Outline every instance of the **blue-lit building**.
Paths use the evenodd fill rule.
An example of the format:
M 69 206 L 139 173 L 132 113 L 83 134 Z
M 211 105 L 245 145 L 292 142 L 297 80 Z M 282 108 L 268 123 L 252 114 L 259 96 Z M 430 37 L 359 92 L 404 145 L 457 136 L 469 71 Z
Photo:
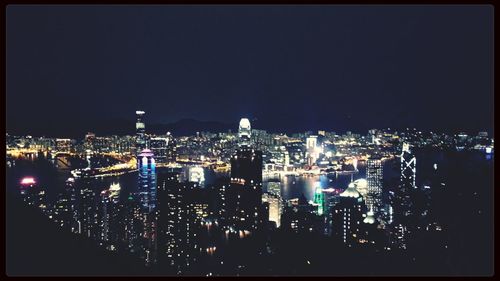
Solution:
M 157 202 L 157 193 L 156 166 L 154 156 L 150 149 L 145 149 L 137 155 L 138 179 L 138 193 L 140 200 L 141 218 L 143 222 L 143 229 L 142 236 L 144 241 L 142 253 L 146 263 L 146 265 L 151 265 L 156 263 L 157 241 L 157 212 L 156 208 Z
M 148 149 L 144 149 L 137 157 L 138 179 L 138 191 L 140 195 L 141 200 L 141 205 L 143 209 L 149 212 L 153 211 L 156 206 L 157 183 L 156 185 L 156 165 L 153 152 Z

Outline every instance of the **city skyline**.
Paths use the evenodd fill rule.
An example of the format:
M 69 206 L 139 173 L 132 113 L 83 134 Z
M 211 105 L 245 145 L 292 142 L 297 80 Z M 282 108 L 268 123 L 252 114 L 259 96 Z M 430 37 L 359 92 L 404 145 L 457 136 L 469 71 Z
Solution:
M 6 9 L 6 275 L 89 276 L 486 276 L 494 276 L 494 197 L 493 66 L 493 5 L 395 5 L 213 6 L 9 5 Z

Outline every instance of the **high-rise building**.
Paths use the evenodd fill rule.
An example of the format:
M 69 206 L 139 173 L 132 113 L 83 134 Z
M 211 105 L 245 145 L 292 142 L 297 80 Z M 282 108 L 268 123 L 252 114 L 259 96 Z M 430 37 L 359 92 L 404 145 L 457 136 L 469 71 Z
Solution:
M 243 118 L 240 120 L 238 134 L 239 140 L 239 144 L 242 146 L 246 146 L 250 145 L 251 137 L 251 126 L 250 122 L 248 118 Z
M 159 235 L 159 257 L 162 265 L 167 265 L 173 268 L 178 274 L 184 271 L 187 264 L 186 237 L 186 223 L 185 209 L 183 197 L 183 193 L 179 179 L 179 173 L 164 170 L 158 171 L 158 196 L 159 212 L 158 219 L 159 227 L 158 231 Z
M 148 149 L 144 149 L 137 157 L 137 163 L 139 172 L 138 181 L 138 190 L 140 199 L 142 220 L 143 222 L 143 229 L 142 236 L 144 241 L 142 254 L 147 266 L 151 265 L 156 263 L 157 243 L 157 216 L 156 211 L 157 197 L 156 164 L 154 158 L 154 154 Z
M 365 205 L 359 193 L 356 189 L 354 183 L 350 183 L 347 189 L 340 194 L 339 202 L 333 207 L 333 235 L 338 239 L 347 245 L 352 246 L 358 242 L 359 234 L 361 230 L 361 224 L 363 219 L 362 215 L 365 211 Z
M 147 148 L 146 144 L 145 125 L 145 124 L 143 120 L 145 113 L 144 111 L 136 111 L 136 119 L 137 117 L 136 126 L 136 152 L 139 153 L 143 150 Z
M 20 192 L 24 201 L 30 205 L 40 208 L 44 212 L 48 211 L 48 206 L 46 198 L 46 190 L 42 186 L 41 187 L 33 177 L 26 177 L 21 180 L 20 185 Z
M 139 183 L 138 190 L 141 195 L 141 203 L 142 207 L 149 212 L 153 211 L 156 205 L 156 165 L 153 152 L 148 149 L 144 149 L 137 157 L 137 167 L 139 171 L 138 179 Z
M 268 210 L 269 215 L 268 220 L 272 222 L 276 223 L 276 227 L 280 227 L 281 221 L 281 217 L 283 209 L 283 204 L 280 196 L 279 196 L 274 193 L 264 193 L 262 197 L 262 201 L 269 204 L 269 212 Z
M 383 167 L 381 157 L 372 157 L 367 160 L 367 184 L 368 192 L 365 200 L 368 210 L 371 210 L 376 215 L 381 206 L 382 194 Z
M 250 148 L 242 145 L 236 152 L 231 159 L 231 182 L 230 187 L 226 189 L 225 199 L 226 201 L 226 218 L 228 222 L 234 229 L 251 231 L 257 228 L 258 223 L 262 218 L 259 217 L 259 209 L 261 208 L 262 186 L 262 152 Z
M 78 220 L 80 225 L 80 233 L 85 236 L 92 239 L 97 239 L 97 230 L 98 226 L 95 221 L 96 219 L 95 217 L 96 211 L 95 192 L 90 188 L 90 184 L 88 184 L 89 179 L 83 177 L 81 185 L 79 189 L 79 203 L 78 212 L 79 216 Z
M 324 197 L 321 186 L 320 186 L 318 182 L 314 195 L 314 203 L 317 207 L 317 214 L 321 216 L 324 212 Z
M 308 137 L 307 137 L 306 141 L 307 157 L 307 162 L 309 166 L 311 166 L 315 164 L 318 158 L 317 147 L 317 136 L 312 135 Z
M 94 133 L 90 132 L 88 132 L 85 136 L 84 144 L 84 148 L 87 150 L 89 150 L 93 151 L 94 149 L 94 141 L 96 137 Z
M 235 230 L 250 231 L 257 229 L 260 224 L 264 219 L 261 212 L 262 204 L 262 169 L 263 165 L 262 156 L 262 152 L 254 149 L 250 147 L 250 137 L 251 129 L 249 120 L 245 118 L 240 120 L 239 133 L 239 147 L 231 158 L 230 186 L 225 191 L 225 218 L 227 226 Z
M 406 218 L 410 216 L 412 212 L 412 204 L 411 195 L 413 192 L 413 190 L 417 188 L 415 180 L 416 178 L 416 158 L 410 149 L 410 144 L 404 143 L 402 147 L 401 160 L 401 176 L 399 188 L 398 192 L 396 194 L 397 199 L 396 212 L 396 217 L 404 217 Z

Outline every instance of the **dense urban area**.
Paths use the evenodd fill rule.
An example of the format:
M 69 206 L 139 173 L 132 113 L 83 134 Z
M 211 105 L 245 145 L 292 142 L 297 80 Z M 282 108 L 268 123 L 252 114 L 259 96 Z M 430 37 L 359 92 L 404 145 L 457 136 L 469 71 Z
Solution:
M 413 129 L 373 129 L 364 134 L 321 131 L 291 134 L 275 133 L 253 128 L 249 119 L 241 118 L 238 128 L 228 132 L 201 132 L 188 136 L 148 134 L 145 111 L 136 111 L 136 129 L 126 136 L 100 136 L 90 132 L 81 139 L 72 139 L 6 135 L 8 190 L 25 202 L 26 208 L 36 209 L 63 231 L 88 240 L 106 250 L 135 261 L 143 270 L 152 274 L 217 276 L 222 275 L 340 275 L 387 274 L 391 265 L 409 274 L 415 266 L 420 274 L 445 274 L 461 273 L 460 266 L 467 264 L 465 243 L 469 236 L 459 236 L 464 223 L 470 225 L 486 216 L 491 219 L 492 205 L 475 202 L 492 194 L 494 140 L 485 132 L 447 134 Z M 485 176 L 468 175 L 469 168 L 459 165 L 472 162 Z M 457 200 L 467 200 L 468 209 L 462 206 Z M 487 177 L 489 181 L 478 180 Z

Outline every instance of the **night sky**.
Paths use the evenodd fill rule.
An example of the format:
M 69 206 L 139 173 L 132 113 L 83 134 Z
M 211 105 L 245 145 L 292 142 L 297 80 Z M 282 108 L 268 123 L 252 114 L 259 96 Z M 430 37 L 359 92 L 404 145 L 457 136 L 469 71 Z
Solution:
M 82 134 L 105 121 L 116 120 L 134 120 L 135 109 L 146 110 L 148 123 L 171 123 L 186 118 L 208 121 L 235 123 L 242 117 L 250 117 L 263 130 L 302 131 L 314 129 L 363 131 L 370 128 L 417 126 L 422 129 L 445 130 L 493 130 L 493 6 L 191 6 L 7 6 L 7 131 L 30 133 L 39 130 L 61 134 L 73 127 L 81 128 Z

